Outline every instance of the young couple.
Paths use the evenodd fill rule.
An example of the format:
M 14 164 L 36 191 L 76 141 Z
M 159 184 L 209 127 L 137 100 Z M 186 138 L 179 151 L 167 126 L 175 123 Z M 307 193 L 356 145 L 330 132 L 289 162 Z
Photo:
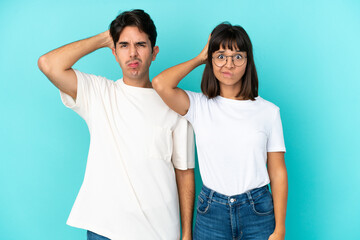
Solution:
M 72 226 L 86 229 L 89 240 L 111 239 L 116 240 L 161 240 L 180 239 L 180 228 L 179 209 L 181 214 L 182 239 L 240 239 L 283 240 L 285 235 L 285 220 L 287 200 L 287 174 L 284 159 L 285 149 L 279 108 L 258 96 L 258 81 L 250 39 L 243 28 L 222 23 L 212 31 L 207 44 L 200 54 L 193 59 L 168 69 L 161 73 L 150 82 L 149 68 L 159 51 L 156 41 L 157 34 L 155 26 L 149 15 L 142 10 L 133 10 L 121 13 L 110 25 L 110 30 L 89 38 L 66 45 L 41 56 L 38 63 L 40 69 L 60 91 L 63 103 L 76 112 L 85 120 L 89 128 L 91 138 L 85 177 L 67 223 Z M 103 77 L 87 74 L 71 68 L 80 58 L 102 47 L 109 47 L 123 71 L 123 78 L 114 82 Z M 193 128 L 196 138 L 201 176 L 204 184 L 198 197 L 195 229 L 192 235 L 192 220 L 194 197 L 194 153 Z M 195 93 L 177 88 L 179 81 L 195 68 L 206 63 L 201 83 L 202 93 Z

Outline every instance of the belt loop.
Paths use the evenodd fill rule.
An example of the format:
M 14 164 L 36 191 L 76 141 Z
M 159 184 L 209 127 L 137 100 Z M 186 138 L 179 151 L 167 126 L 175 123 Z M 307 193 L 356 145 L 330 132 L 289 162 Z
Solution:
M 246 193 L 248 198 L 250 202 L 250 204 L 254 204 L 252 196 L 250 191 L 247 191 Z
M 209 202 L 211 202 L 215 191 L 213 190 L 212 189 L 209 195 Z

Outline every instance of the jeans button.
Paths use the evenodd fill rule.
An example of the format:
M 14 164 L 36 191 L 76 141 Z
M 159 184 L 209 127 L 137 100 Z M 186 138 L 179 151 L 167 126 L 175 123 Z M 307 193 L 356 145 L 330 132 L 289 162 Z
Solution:
M 235 202 L 235 200 L 236 199 L 232 198 L 230 200 L 231 203 Z

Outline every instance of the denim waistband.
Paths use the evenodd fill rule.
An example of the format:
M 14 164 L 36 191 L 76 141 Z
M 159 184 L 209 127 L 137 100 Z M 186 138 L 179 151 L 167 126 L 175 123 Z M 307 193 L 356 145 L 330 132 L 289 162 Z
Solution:
M 238 195 L 228 196 L 217 192 L 203 185 L 200 194 L 205 197 L 209 200 L 212 201 L 212 200 L 222 204 L 229 205 L 239 204 L 247 202 L 253 203 L 253 199 L 255 199 L 268 191 L 269 191 L 269 189 L 268 185 L 250 190 L 244 193 Z

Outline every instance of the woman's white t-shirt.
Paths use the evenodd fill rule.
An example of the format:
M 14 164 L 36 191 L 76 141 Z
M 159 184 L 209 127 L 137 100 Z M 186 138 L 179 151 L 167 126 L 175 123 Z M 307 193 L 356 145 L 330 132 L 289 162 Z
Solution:
M 195 133 L 200 171 L 203 183 L 209 188 L 220 193 L 230 196 L 240 194 L 252 189 L 264 186 L 270 182 L 266 166 L 267 162 L 267 152 L 286 152 L 285 147 L 282 126 L 279 109 L 277 106 L 259 97 L 254 100 L 234 100 L 225 98 L 218 96 L 212 99 L 208 99 L 204 94 L 187 91 L 190 101 L 190 107 L 185 117 L 192 125 Z
M 75 102 L 69 95 L 61 92 L 61 97 L 64 104 L 79 114 L 87 123 L 90 133 L 90 145 L 84 181 L 73 207 L 67 223 L 72 226 L 89 230 L 114 240 L 126 239 L 173 240 L 178 239 L 180 235 L 179 202 L 174 168 L 183 169 L 194 168 L 193 132 L 189 123 L 184 119 L 165 105 L 154 89 L 128 86 L 121 79 L 114 82 L 102 77 L 75 71 L 77 78 L 77 97 Z

